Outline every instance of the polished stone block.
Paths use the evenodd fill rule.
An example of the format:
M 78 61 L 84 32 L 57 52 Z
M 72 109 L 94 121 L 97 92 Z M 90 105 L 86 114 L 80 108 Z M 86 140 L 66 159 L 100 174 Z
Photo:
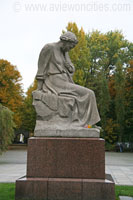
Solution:
M 61 138 L 35 137 L 29 139 L 28 148 L 27 171 L 27 177 L 56 178 L 72 178 L 101 179 L 105 179 L 105 159 L 104 144 L 104 140 L 99 138 Z
M 30 178 L 28 179 L 24 177 L 21 178 L 16 181 L 16 185 L 15 200 L 47 200 L 47 183 L 48 179 L 46 178 L 40 179 L 42 178 Z
M 105 175 L 105 159 L 104 140 L 99 138 L 74 138 L 52 137 L 34 137 L 29 139 L 28 146 L 27 168 L 27 172 L 26 177 L 21 178 L 16 181 L 16 191 L 15 200 L 115 200 L 115 191 L 114 187 L 115 185 L 111 176 L 109 175 Z
M 100 179 L 99 180 L 93 179 L 81 179 L 61 178 L 31 178 L 22 178 L 16 181 L 16 196 L 15 200 L 115 200 L 114 187 L 114 183 L 108 180 L 104 180 Z

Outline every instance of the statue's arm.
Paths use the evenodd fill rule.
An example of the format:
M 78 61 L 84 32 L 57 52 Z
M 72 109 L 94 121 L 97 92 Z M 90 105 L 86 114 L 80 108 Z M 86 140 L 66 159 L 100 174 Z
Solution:
M 36 75 L 37 83 L 38 83 L 37 85 L 37 89 L 40 90 L 41 90 L 44 82 L 47 75 L 47 70 L 49 62 L 51 55 L 51 47 L 47 45 L 45 46 L 44 47 L 40 53 L 38 61 L 38 70 Z
M 37 83 L 37 89 L 40 90 L 42 89 L 43 84 L 43 80 L 39 80 L 38 78 Z
M 65 55 L 66 61 L 65 66 L 71 75 L 73 75 L 75 71 L 75 67 L 74 67 L 73 63 L 72 63 L 68 53 L 68 51 Z

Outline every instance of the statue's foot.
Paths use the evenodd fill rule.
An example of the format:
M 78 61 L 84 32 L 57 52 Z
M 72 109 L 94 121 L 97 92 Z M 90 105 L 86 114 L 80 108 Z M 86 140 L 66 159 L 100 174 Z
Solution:
M 96 128 L 100 130 L 103 128 L 99 127 L 101 126 L 93 125 L 93 128 Z

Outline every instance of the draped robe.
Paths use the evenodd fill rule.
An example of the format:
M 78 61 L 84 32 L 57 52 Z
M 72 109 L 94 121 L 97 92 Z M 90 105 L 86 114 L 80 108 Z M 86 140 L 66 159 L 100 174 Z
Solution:
M 70 117 L 66 115 L 68 110 L 70 111 L 71 109 L 71 123 L 80 126 L 84 126 L 88 124 L 91 125 L 96 124 L 100 119 L 99 114 L 97 108 L 95 95 L 93 91 L 87 88 L 78 85 L 73 82 L 72 77 L 72 76 L 74 72 L 74 67 L 69 57 L 68 52 L 64 54 L 63 52 L 58 45 L 58 43 L 51 43 L 53 44 L 48 44 L 44 46 L 40 54 L 38 62 L 38 71 L 36 77 L 37 81 L 42 81 L 43 83 L 41 91 L 44 95 L 43 96 L 43 101 L 49 108 L 53 110 L 58 111 L 60 117 Z M 49 100 L 49 96 L 51 96 L 52 100 L 53 101 Z M 65 64 L 68 63 L 68 65 Z

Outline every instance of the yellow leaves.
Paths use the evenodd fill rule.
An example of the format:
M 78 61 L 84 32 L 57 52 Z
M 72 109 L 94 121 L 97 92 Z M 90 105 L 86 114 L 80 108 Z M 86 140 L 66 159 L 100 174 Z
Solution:
M 91 43 L 95 43 L 99 44 L 97 43 L 102 44 L 104 42 L 105 44 L 108 40 L 108 38 L 106 34 L 101 33 L 98 31 L 92 31 L 94 32 L 90 33 Z
M 129 63 L 131 67 L 131 68 L 128 69 L 133 72 L 133 60 L 130 60 Z
M 82 38 L 85 42 L 86 41 L 85 38 L 85 33 L 82 27 L 81 28 L 79 32 L 79 33 L 80 38 L 78 39 L 82 41 Z
M 119 133 L 116 133 L 116 128 L 118 127 L 118 123 L 117 125 L 113 120 L 114 119 L 109 118 L 111 119 L 107 119 L 107 121 L 105 129 L 106 135 L 105 136 L 105 140 L 106 140 L 111 143 L 115 141 L 116 139 L 117 141 L 117 134 Z
M 74 32 L 78 39 L 78 31 L 79 33 L 78 28 L 76 24 L 76 23 L 69 22 L 66 28 L 68 32 L 69 31 Z
M 118 54 L 116 52 L 113 56 L 113 58 L 118 58 Z
M 109 82 L 108 87 L 109 85 L 109 89 L 110 95 L 111 97 L 115 97 L 116 93 L 115 86 L 115 81 L 113 76 L 111 76 Z
M 16 66 L 11 65 L 8 61 L 0 59 L 0 101 L 3 105 L 7 107 L 12 111 L 14 112 L 14 120 L 19 127 L 21 119 L 20 121 L 20 119 L 19 110 L 21 106 L 23 101 L 23 97 L 22 96 L 23 92 L 21 87 L 21 83 L 19 82 L 22 78 L 19 72 L 16 67 Z
M 84 86 L 85 85 L 84 72 L 82 69 L 77 69 L 75 73 L 73 78 L 75 83 L 79 83 L 77 84 Z
M 26 91 L 27 97 L 28 98 L 30 98 L 32 94 L 32 90 L 33 91 L 37 89 L 37 82 L 38 81 L 34 80 L 34 83 L 29 87 L 27 93 Z
M 84 72 L 86 69 L 89 70 L 90 64 L 89 60 L 90 56 L 90 51 L 88 47 L 87 46 L 87 42 L 85 33 L 82 27 L 81 27 L 80 31 L 78 28 L 76 24 L 77 23 L 68 23 L 67 29 L 68 31 L 72 31 L 76 36 L 78 40 L 78 43 L 75 48 L 70 51 L 70 56 L 73 63 L 76 69 L 76 71 L 74 75 L 74 79 L 77 84 L 84 85 L 86 80 L 85 79 L 85 74 Z

